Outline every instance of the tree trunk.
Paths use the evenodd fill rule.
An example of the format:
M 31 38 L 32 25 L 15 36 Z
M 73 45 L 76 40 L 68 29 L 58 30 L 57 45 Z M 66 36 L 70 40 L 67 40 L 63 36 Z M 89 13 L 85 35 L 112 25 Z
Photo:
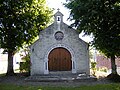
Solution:
M 115 55 L 111 56 L 111 64 L 112 74 L 117 74 L 117 71 L 115 61 L 115 56 L 113 56 Z
M 14 74 L 13 65 L 13 52 L 12 51 L 8 51 L 8 66 L 6 75 L 11 76 L 16 74 Z

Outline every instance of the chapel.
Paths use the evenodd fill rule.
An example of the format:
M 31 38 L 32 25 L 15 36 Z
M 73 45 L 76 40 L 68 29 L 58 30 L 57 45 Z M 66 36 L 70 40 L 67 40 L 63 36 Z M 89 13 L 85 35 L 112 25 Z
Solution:
M 79 38 L 79 33 L 74 29 L 69 26 L 63 22 L 63 14 L 58 10 L 54 15 L 54 20 L 53 24 L 52 24 L 43 30 L 41 32 L 40 30 L 39 39 L 32 44 L 30 48 L 31 54 L 30 58 L 31 62 L 31 76 L 36 75 L 44 75 L 49 74 L 54 72 L 55 73 L 61 72 L 62 73 L 67 73 L 67 72 L 72 74 L 79 73 L 85 73 L 86 75 L 90 75 L 89 60 L 89 46 L 86 42 Z

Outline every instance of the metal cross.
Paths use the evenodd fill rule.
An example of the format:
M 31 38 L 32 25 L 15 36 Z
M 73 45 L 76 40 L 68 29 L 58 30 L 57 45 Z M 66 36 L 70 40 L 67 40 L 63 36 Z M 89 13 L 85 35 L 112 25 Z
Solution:
M 61 9 L 58 8 L 57 10 L 59 11 Z

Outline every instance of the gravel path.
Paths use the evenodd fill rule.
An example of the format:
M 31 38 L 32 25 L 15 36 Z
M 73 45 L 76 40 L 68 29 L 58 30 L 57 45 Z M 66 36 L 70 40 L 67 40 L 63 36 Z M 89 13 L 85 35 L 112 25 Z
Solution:
M 0 83 L 9 84 L 22 85 L 26 85 L 41 86 L 54 86 L 52 87 L 58 86 L 56 87 L 60 86 L 65 87 L 70 87 L 68 86 L 73 87 L 77 87 L 81 85 L 89 85 L 104 84 L 108 84 L 113 83 L 105 79 L 99 79 L 96 81 L 90 81 L 92 82 L 88 81 L 80 82 L 71 81 L 65 82 L 67 81 L 57 82 L 35 82 L 25 81 L 25 78 L 27 77 L 21 76 L 3 76 L 1 77 L 0 78 Z

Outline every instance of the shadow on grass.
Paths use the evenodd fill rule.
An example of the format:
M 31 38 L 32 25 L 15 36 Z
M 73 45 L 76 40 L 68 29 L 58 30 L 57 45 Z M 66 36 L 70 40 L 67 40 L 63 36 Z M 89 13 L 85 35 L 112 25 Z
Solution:
M 0 77 L 2 77 L 6 75 L 6 73 L 2 73 L 1 75 L 0 73 Z
M 11 75 L 7 75 L 6 73 L 2 73 L 1 72 L 0 77 L 4 77 L 7 76 L 5 77 L 10 76 L 22 76 L 27 77 L 31 75 L 27 72 L 23 72 L 21 73 L 15 73 Z
M 120 75 L 116 74 L 112 74 L 112 73 L 108 75 L 107 78 L 109 80 L 115 82 L 120 82 Z

